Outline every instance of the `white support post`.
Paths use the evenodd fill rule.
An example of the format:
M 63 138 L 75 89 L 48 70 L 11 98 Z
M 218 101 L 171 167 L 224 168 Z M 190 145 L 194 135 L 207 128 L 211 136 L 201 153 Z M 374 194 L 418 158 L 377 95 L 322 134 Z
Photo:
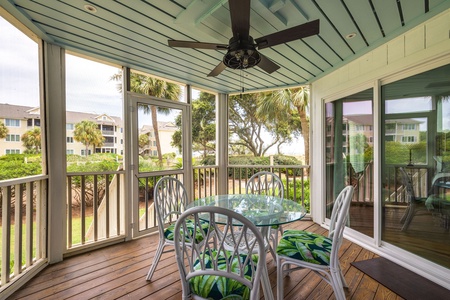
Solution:
M 194 182 L 193 175 L 192 152 L 192 98 L 192 87 L 189 85 L 187 85 L 185 90 L 186 98 L 186 103 L 190 104 L 188 109 L 186 111 L 183 122 L 185 124 L 189 124 L 189 126 L 183 126 L 188 129 L 183 131 L 183 167 L 184 171 L 183 182 L 185 186 L 187 192 L 190 197 L 190 199 L 194 199 Z
M 228 194 L 228 94 L 219 94 L 216 98 L 216 121 L 217 119 L 216 128 L 216 163 L 218 166 L 218 194 Z
M 131 166 L 132 165 L 131 156 L 132 158 L 131 143 L 132 139 L 131 132 L 131 111 L 130 107 L 131 105 L 128 97 L 128 93 L 130 90 L 130 76 L 131 70 L 127 67 L 122 67 L 122 93 L 123 105 L 122 109 L 124 122 L 123 121 L 124 131 L 124 146 L 123 167 L 125 170 L 125 188 L 123 194 L 127 199 L 134 199 L 133 180 L 135 180 L 134 171 Z M 133 239 L 132 233 L 133 213 L 134 204 L 133 201 L 125 201 L 124 205 L 125 207 L 123 213 L 125 214 L 124 221 L 126 241 Z
M 63 260 L 63 254 L 65 250 L 66 240 L 66 167 L 66 161 L 65 157 L 66 149 L 66 114 L 65 81 L 65 52 L 63 48 L 52 44 L 44 43 L 44 58 L 45 110 L 46 114 L 45 118 L 46 146 L 46 159 L 49 177 L 48 185 L 48 258 L 50 263 L 55 263 Z

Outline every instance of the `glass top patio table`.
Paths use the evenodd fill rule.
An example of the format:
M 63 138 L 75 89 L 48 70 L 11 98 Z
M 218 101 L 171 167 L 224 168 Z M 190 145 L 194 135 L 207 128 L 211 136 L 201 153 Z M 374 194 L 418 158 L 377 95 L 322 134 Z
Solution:
M 187 207 L 187 209 L 200 206 L 214 206 L 227 208 L 245 216 L 248 219 L 257 226 L 272 226 L 286 224 L 303 218 L 306 214 L 305 208 L 300 204 L 294 201 L 273 196 L 249 194 L 229 194 L 227 195 L 218 195 L 202 198 L 190 203 Z M 216 222 L 221 223 L 221 215 L 216 215 Z M 240 224 L 232 224 L 236 226 Z M 210 217 L 205 215 L 206 218 Z

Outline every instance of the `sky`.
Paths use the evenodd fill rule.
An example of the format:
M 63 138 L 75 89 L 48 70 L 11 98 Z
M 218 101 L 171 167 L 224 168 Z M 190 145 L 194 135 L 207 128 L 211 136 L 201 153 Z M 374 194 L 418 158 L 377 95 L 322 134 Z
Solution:
M 38 44 L 0 17 L 0 64 L 0 103 L 5 103 L 35 107 L 39 106 L 39 87 Z M 72 55 L 66 53 L 66 110 L 108 115 L 122 117 L 122 96 L 118 89 L 118 82 L 111 80 L 112 76 L 118 72 L 120 68 L 107 65 Z M 295 140 L 291 145 L 282 145 L 283 153 L 289 155 L 297 155 L 305 152 L 302 138 Z M 151 118 L 141 115 L 137 117 L 145 123 L 139 122 L 139 128 L 147 122 L 151 123 Z M 174 114 L 164 117 L 160 117 L 159 121 L 169 121 Z M 199 91 L 193 90 L 193 99 L 198 98 Z M 277 147 L 272 147 L 268 154 L 275 154 Z M 266 134 L 268 140 L 270 136 Z
M 0 103 L 9 103 L 19 105 L 34 106 L 38 106 L 39 102 L 38 71 L 37 59 L 38 55 L 38 45 L 19 31 L 2 18 L 0 16 L 0 46 L 0 73 Z M 17 64 L 18 61 L 22 63 Z

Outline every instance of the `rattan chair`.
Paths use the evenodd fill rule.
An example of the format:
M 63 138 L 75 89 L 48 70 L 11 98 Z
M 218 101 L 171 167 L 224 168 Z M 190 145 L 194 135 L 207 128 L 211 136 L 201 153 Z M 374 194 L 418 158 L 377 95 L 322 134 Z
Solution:
M 346 186 L 340 193 L 334 203 L 332 212 L 328 237 L 306 231 L 296 230 L 286 230 L 283 235 L 276 250 L 277 254 L 277 299 L 283 299 L 283 284 L 284 274 L 287 274 L 298 269 L 308 268 L 314 271 L 323 279 L 332 286 L 335 296 L 337 300 L 344 300 L 345 296 L 344 289 L 347 285 L 343 276 L 340 266 L 338 254 L 343 238 L 343 234 L 348 215 L 350 205 L 353 194 L 353 186 Z
M 256 173 L 248 179 L 246 186 L 246 194 L 255 194 L 275 196 L 280 198 L 284 198 L 284 187 L 282 181 L 279 176 L 271 172 L 266 171 L 262 171 Z M 283 229 L 281 225 L 271 227 L 269 238 L 272 242 L 272 246 L 269 245 L 269 249 L 275 261 L 276 257 L 275 250 L 277 246 L 278 242 L 278 233 L 283 234 Z
M 154 188 L 154 203 L 157 217 L 159 236 L 159 243 L 151 266 L 146 278 L 147 280 L 151 280 L 161 257 L 164 252 L 173 251 L 174 243 L 174 231 L 175 223 L 188 204 L 188 198 L 187 193 L 182 183 L 178 179 L 171 177 L 162 177 L 156 184 Z M 166 246 L 172 247 L 169 251 L 164 251 Z
M 247 299 L 254 300 L 259 299 L 259 290 L 262 283 L 265 299 L 273 299 L 273 296 L 266 266 L 265 249 L 262 235 L 258 228 L 249 220 L 240 214 L 222 207 L 200 206 L 185 211 L 176 222 L 174 240 L 180 242 L 180 247 L 175 248 L 177 262 L 180 273 L 182 288 L 182 299 Z M 214 243 L 200 243 L 198 242 L 214 240 Z M 205 220 L 209 221 L 208 228 L 203 225 Z M 229 244 L 234 244 L 234 249 L 228 249 Z M 189 228 L 190 224 L 194 224 L 194 230 Z M 216 219 L 221 221 L 216 224 Z M 252 235 L 252 239 L 247 238 Z M 245 245 L 244 250 L 241 245 Z
M 403 167 L 400 167 L 399 170 L 401 175 L 402 183 L 405 189 L 406 197 L 406 201 L 408 205 L 404 214 L 400 221 L 403 225 L 401 230 L 405 232 L 408 228 L 413 218 L 419 213 L 425 213 L 429 214 L 427 207 L 425 205 L 427 198 L 420 198 L 415 196 L 415 194 L 411 178 Z

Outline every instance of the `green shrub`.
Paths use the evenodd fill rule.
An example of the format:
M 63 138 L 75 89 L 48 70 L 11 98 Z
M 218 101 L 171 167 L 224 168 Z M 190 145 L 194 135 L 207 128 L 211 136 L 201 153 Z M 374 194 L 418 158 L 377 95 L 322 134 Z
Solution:
M 282 179 L 285 190 L 284 193 L 286 199 L 295 200 L 300 203 L 301 203 L 302 199 L 302 183 L 300 179 L 297 179 L 294 186 L 294 181 L 290 178 L 288 186 L 286 183 L 286 179 Z M 303 193 L 304 200 L 304 207 L 306 208 L 307 212 L 310 212 L 310 183 L 308 179 L 303 180 L 303 184 L 304 194 Z M 294 189 L 296 193 L 296 199 L 294 199 Z
M 67 167 L 67 172 L 99 172 L 112 171 L 116 171 L 119 165 L 119 163 L 115 161 L 102 160 L 104 161 L 93 162 L 89 162 L 77 164 L 72 164 L 68 166 Z
M 29 176 L 42 174 L 42 159 L 40 154 L 9 154 L 0 156 L 0 180 L 4 180 Z

